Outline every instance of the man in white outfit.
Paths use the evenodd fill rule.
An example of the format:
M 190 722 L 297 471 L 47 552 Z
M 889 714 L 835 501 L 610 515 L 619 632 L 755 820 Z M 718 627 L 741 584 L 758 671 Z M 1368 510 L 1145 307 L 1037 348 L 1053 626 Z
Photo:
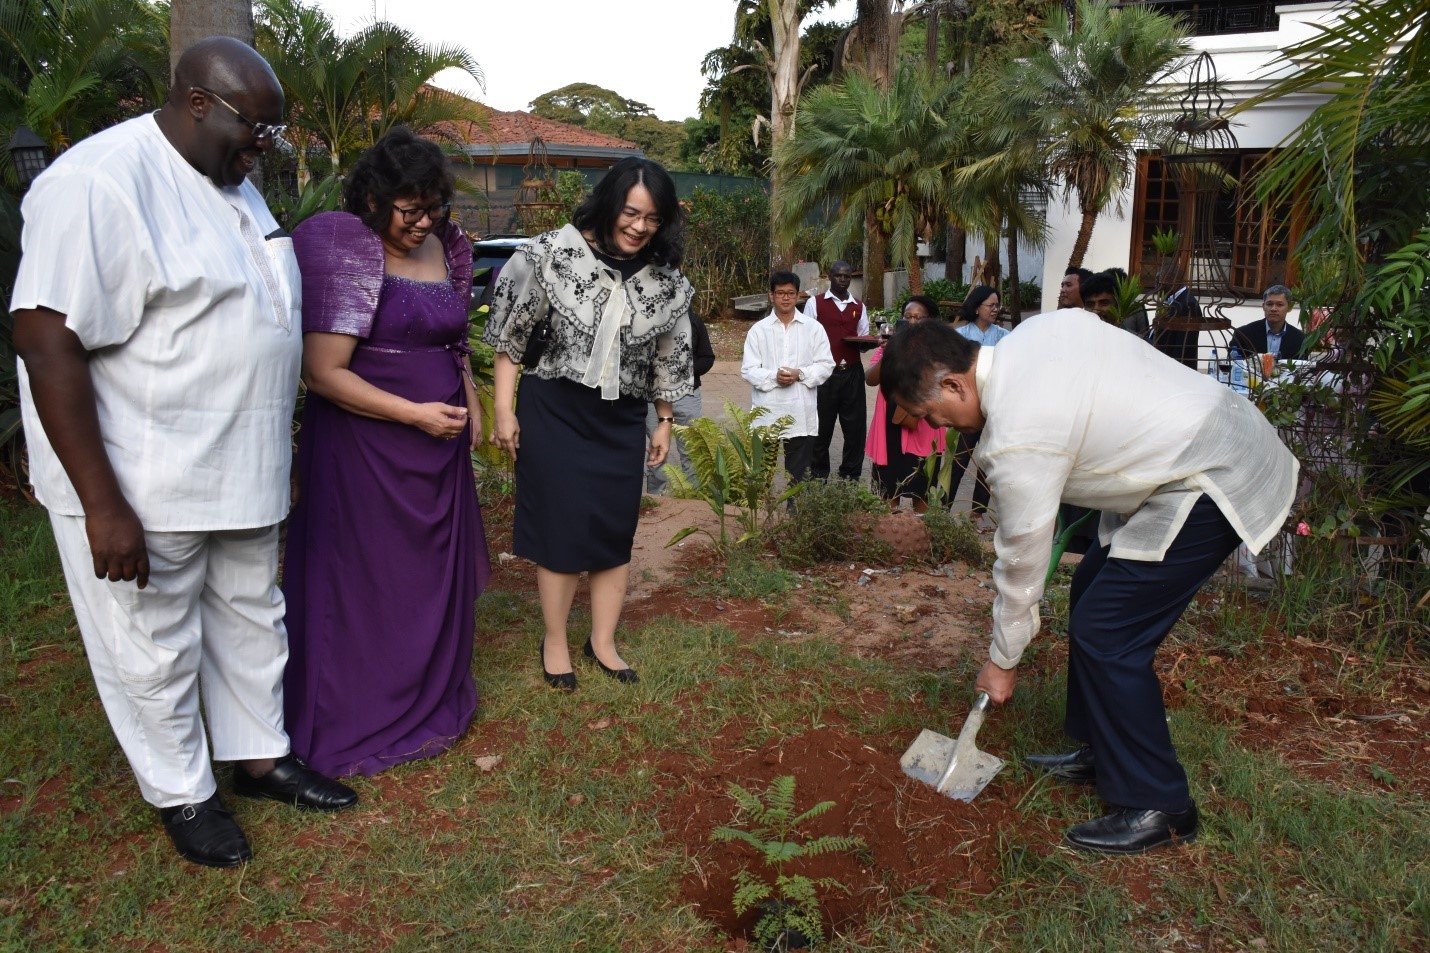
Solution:
M 805 480 L 809 474 L 819 430 L 818 389 L 832 374 L 834 365 L 826 333 L 816 319 L 801 313 L 796 306 L 800 279 L 791 271 L 776 271 L 769 280 L 772 311 L 748 330 L 740 374 L 752 387 L 752 408 L 764 406 L 771 411 L 765 422 L 771 423 L 784 415 L 793 419 L 783 441 L 784 463 L 792 484 Z
M 101 700 L 146 800 L 156 806 L 180 855 L 199 864 L 229 868 L 252 858 L 247 840 L 218 795 L 210 760 L 235 761 L 234 793 L 333 811 L 356 803 L 354 791 L 311 770 L 291 754 L 282 716 L 282 675 L 287 656 L 283 598 L 276 584 L 278 528 L 288 509 L 291 421 L 301 352 L 300 287 L 291 245 L 246 177 L 282 130 L 283 95 L 271 68 L 254 50 L 231 38 L 211 37 L 192 46 L 179 61 L 169 99 L 160 110 L 106 130 L 70 149 L 36 181 L 24 203 L 23 254 L 11 306 L 35 493 L 49 511 L 75 612 Z M 199 706 L 200 684 L 214 750 L 210 751 Z

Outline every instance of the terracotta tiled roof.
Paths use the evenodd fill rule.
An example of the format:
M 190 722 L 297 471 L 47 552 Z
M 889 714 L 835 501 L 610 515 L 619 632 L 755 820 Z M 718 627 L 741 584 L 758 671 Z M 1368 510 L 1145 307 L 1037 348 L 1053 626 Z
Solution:
M 497 143 L 527 143 L 539 135 L 548 145 L 588 146 L 609 148 L 640 149 L 639 145 L 618 137 L 585 129 L 581 127 L 544 118 L 522 111 L 505 111 L 490 110 L 491 139 Z

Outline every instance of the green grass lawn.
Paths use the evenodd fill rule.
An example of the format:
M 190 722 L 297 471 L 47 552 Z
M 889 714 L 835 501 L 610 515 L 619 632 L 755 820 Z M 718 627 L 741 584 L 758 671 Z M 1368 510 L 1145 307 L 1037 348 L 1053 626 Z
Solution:
M 152 951 L 365 950 L 582 951 L 726 950 L 729 939 L 677 898 L 699 844 L 672 844 L 659 820 L 674 785 L 663 764 L 700 764 L 721 756 L 712 739 L 734 735 L 747 747 L 804 731 L 838 714 L 848 732 L 874 739 L 912 737 L 933 709 L 951 715 L 966 705 L 976 658 L 952 674 L 910 671 L 848 656 L 833 639 L 745 636 L 719 624 L 658 617 L 633 626 L 622 643 L 643 677 L 634 692 L 582 669 L 581 691 L 574 698 L 543 689 L 535 670 L 539 614 L 530 594 L 496 589 L 482 597 L 475 667 L 483 706 L 467 738 L 444 757 L 412 763 L 355 783 L 363 803 L 343 815 L 307 815 L 272 803 L 228 799 L 257 852 L 255 861 L 239 871 L 213 871 L 180 862 L 132 780 L 95 697 L 42 510 L 0 504 L 0 783 L 0 951 L 137 950 Z M 1430 810 L 1419 782 L 1354 789 L 1300 775 L 1274 751 L 1243 746 L 1202 696 L 1190 695 L 1172 726 L 1206 818 L 1202 838 L 1190 848 L 1133 859 L 1093 859 L 1049 846 L 1050 833 L 1093 815 L 1096 801 L 1009 768 L 999 782 L 1025 821 L 1001 831 L 996 887 L 990 894 L 905 892 L 859 930 L 828 942 L 831 951 L 1416 950 L 1430 945 Z M 1014 704 L 992 717 L 980 744 L 1004 755 L 1058 745 L 1061 680 L 1056 666 L 1032 659 Z M 867 709 L 848 702 L 864 690 L 888 701 Z

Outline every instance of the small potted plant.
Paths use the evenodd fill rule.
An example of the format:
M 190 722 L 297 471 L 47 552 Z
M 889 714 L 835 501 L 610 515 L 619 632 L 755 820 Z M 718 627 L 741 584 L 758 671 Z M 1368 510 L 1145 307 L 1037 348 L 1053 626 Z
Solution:
M 728 791 L 739 807 L 735 821 L 712 832 L 713 841 L 741 841 L 754 847 L 764 861 L 765 871 L 759 874 L 747 868 L 738 871 L 732 903 L 738 916 L 757 908 L 760 912 L 754 930 L 756 941 L 763 950 L 782 951 L 811 947 L 823 941 L 823 924 L 817 894 L 819 888 L 839 887 L 839 883 L 831 878 L 813 879 L 803 875 L 786 873 L 786 866 L 795 860 L 827 853 L 855 850 L 865 846 L 860 838 L 846 835 L 804 836 L 802 826 L 836 806 L 834 801 L 824 801 L 801 813 L 796 810 L 794 776 L 776 777 L 763 795 L 731 783 Z

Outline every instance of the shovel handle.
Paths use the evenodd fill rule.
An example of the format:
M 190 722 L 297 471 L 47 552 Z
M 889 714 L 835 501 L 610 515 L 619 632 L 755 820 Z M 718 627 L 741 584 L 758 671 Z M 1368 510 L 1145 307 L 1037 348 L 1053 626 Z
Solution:
M 973 704 L 973 710 L 978 712 L 985 713 L 991 708 L 991 700 L 989 694 L 985 691 L 980 691 L 977 695 Z

